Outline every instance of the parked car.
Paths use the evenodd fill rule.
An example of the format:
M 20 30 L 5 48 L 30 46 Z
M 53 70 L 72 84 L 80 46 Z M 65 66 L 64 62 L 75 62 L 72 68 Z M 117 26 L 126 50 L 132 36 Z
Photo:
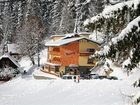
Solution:
M 115 76 L 108 76 L 107 79 L 113 80 L 117 80 L 119 79 Z
M 118 78 L 114 76 L 108 76 L 95 74 L 90 74 L 91 79 L 105 79 L 114 80 L 118 80 Z
M 107 76 L 103 75 L 98 76 L 99 79 L 107 79 Z
M 91 75 L 89 74 L 80 74 L 80 78 L 83 79 L 91 79 Z
M 90 74 L 90 79 L 98 79 L 99 77 L 99 75 L 97 74 Z
M 62 78 L 63 79 L 68 79 L 66 80 L 73 79 L 74 79 L 75 76 L 76 76 L 76 78 L 80 75 L 63 75 Z

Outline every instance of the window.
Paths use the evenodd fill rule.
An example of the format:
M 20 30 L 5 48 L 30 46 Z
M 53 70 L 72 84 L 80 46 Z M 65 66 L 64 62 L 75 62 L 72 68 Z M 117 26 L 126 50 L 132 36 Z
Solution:
M 89 48 L 88 47 L 87 52 L 90 52 L 94 53 L 95 51 L 95 49 L 93 48 Z
M 60 52 L 60 48 L 56 47 L 52 49 L 54 50 L 52 51 Z
M 88 58 L 87 64 L 93 64 L 93 58 Z

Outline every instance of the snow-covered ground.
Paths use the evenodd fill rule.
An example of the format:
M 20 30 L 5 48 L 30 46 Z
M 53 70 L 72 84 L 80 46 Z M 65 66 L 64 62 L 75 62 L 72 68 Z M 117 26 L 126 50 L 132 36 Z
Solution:
M 21 73 L 22 72 L 25 70 L 28 72 L 28 70 L 31 70 L 33 66 L 33 65 L 29 57 L 27 56 L 26 56 L 22 57 L 22 58 L 19 62 L 20 65 L 22 69 Z M 48 53 L 47 48 L 45 49 L 43 49 L 39 54 L 40 61 L 40 65 L 44 65 L 47 60 Z M 36 66 L 38 63 L 38 58 L 36 53 L 34 57 L 35 61 Z
M 128 105 L 127 103 L 131 100 L 126 96 L 130 96 L 133 95 L 137 92 L 139 88 L 133 88 L 132 83 L 133 85 L 134 80 L 135 80 L 140 77 L 140 69 L 139 71 L 135 70 L 135 71 L 131 76 L 126 78 L 122 80 L 109 80 L 105 79 L 101 80 L 96 79 L 92 80 L 80 80 L 80 83 L 76 83 L 72 80 L 64 80 L 60 79 L 48 80 L 37 80 L 32 77 L 27 77 L 22 78 L 22 76 L 20 76 L 6 83 L 1 84 L 0 87 L 0 105 Z

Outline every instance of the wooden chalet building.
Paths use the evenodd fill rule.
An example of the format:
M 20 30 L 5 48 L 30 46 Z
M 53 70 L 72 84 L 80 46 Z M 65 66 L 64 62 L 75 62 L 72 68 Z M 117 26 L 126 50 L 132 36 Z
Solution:
M 58 40 L 55 40 L 48 42 L 45 44 L 48 48 L 48 60 L 45 65 L 43 69 L 44 72 L 53 72 L 59 74 L 68 74 L 66 73 L 75 74 L 85 74 L 89 72 L 89 69 L 95 66 L 96 61 L 90 58 L 89 56 L 95 53 L 95 51 L 100 49 L 100 47 L 98 43 L 93 41 L 82 35 L 76 34 L 70 34 L 72 35 L 63 36 L 59 36 Z M 57 39 L 54 35 L 53 38 L 53 39 Z

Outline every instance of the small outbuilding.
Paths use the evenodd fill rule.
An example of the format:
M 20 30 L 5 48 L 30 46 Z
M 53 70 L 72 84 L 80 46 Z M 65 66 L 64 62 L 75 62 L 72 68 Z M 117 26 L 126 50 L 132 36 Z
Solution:
M 15 69 L 20 67 L 19 63 L 12 57 L 7 53 L 6 53 L 0 57 L 0 68 L 5 68 L 10 67 L 15 68 Z
M 7 44 L 5 45 L 3 50 L 4 52 L 2 53 L 7 53 L 12 57 L 16 59 L 19 59 L 22 55 L 20 50 L 20 46 L 18 44 L 12 43 L 11 44 Z

